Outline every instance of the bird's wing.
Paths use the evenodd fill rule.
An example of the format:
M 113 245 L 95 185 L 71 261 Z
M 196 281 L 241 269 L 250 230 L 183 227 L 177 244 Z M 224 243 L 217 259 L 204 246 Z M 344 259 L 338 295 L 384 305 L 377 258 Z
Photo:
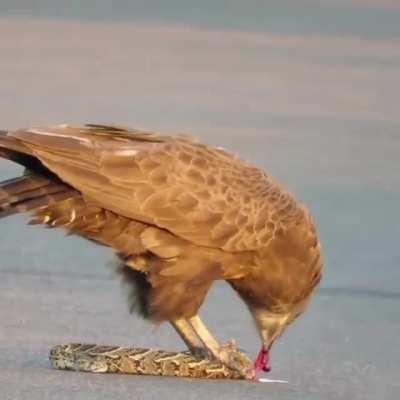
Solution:
M 266 246 L 278 230 L 302 218 L 304 208 L 260 170 L 220 149 L 198 143 L 187 138 L 164 136 L 155 133 L 96 125 L 82 127 L 57 126 L 14 131 L 8 134 L 27 147 L 48 168 L 73 187 L 82 192 L 86 199 L 101 207 L 127 217 L 163 228 L 182 238 L 199 245 L 220 248 L 227 251 L 241 251 L 254 250 Z

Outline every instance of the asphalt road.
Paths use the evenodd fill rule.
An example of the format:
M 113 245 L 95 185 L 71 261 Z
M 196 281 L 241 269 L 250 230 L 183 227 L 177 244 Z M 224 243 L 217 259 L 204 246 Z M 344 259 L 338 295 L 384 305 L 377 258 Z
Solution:
M 179 399 L 313 399 L 392 400 L 400 398 L 400 289 L 399 222 L 400 180 L 398 172 L 400 142 L 398 113 L 400 50 L 392 38 L 381 39 L 379 32 L 366 38 L 319 33 L 313 36 L 254 33 L 160 24 L 66 21 L 35 18 L 0 17 L 0 129 L 52 123 L 112 122 L 167 132 L 193 131 L 203 140 L 229 148 L 271 172 L 289 187 L 310 207 L 316 218 L 327 257 L 323 282 L 305 315 L 292 326 L 273 349 L 271 378 L 286 379 L 289 384 L 256 384 L 241 382 L 84 374 L 51 370 L 47 357 L 49 349 L 56 344 L 76 341 L 182 349 L 179 339 L 166 323 L 156 328 L 128 313 L 124 293 L 113 271 L 114 256 L 109 251 L 59 231 L 23 225 L 28 216 L 15 216 L 0 221 L 0 398 L 5 400 L 84 399 L 152 399 L 161 397 Z M 201 312 L 204 319 L 221 341 L 234 337 L 253 356 L 259 348 L 258 339 L 245 306 L 225 284 L 219 283 L 213 287 Z M 0 160 L 0 181 L 21 172 L 16 166 Z

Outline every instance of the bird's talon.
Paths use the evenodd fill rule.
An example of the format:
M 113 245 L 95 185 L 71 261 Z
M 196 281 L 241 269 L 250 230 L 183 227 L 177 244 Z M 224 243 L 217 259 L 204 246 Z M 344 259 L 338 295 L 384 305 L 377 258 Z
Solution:
M 247 356 L 247 355 L 239 351 L 236 347 L 236 343 L 234 343 L 234 348 L 232 342 L 228 342 L 228 343 L 221 346 L 218 357 L 219 360 L 231 369 L 235 370 L 239 372 L 247 379 L 252 379 L 249 374 L 252 365 L 251 361 Z

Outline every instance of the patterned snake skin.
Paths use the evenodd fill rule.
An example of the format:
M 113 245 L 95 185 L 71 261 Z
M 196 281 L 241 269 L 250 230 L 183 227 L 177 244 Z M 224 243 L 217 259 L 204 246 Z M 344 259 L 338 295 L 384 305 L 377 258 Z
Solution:
M 213 379 L 245 379 L 245 377 L 237 371 L 231 369 L 217 361 L 194 356 L 188 352 L 171 352 L 160 350 L 137 348 L 130 348 L 114 346 L 104 346 L 92 344 L 68 344 L 66 345 L 57 345 L 51 349 L 49 357 L 52 366 L 57 369 L 99 373 L 114 373 L 144 375 L 164 376 Z M 248 358 L 243 354 L 237 351 L 238 359 L 246 363 Z

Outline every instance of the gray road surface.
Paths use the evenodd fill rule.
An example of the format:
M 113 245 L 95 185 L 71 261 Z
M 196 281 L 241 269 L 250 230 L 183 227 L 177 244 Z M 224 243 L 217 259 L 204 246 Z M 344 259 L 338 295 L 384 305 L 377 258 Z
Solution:
M 272 378 L 287 379 L 289 384 L 255 384 L 240 382 L 215 382 L 145 377 L 109 376 L 53 371 L 46 360 L 49 348 L 58 343 L 76 341 L 182 349 L 182 344 L 167 324 L 155 328 L 128 313 L 120 283 L 113 273 L 113 255 L 108 251 L 59 231 L 23 226 L 28 216 L 16 216 L 0 222 L 0 399 L 152 399 L 156 398 L 191 399 L 373 399 L 392 400 L 400 398 L 400 285 L 399 218 L 400 186 L 399 163 L 400 145 L 399 96 L 400 74 L 399 27 L 390 21 L 400 12 L 394 1 L 370 2 L 368 8 L 355 0 L 335 7 L 313 7 L 310 1 L 292 10 L 288 1 L 270 7 L 273 17 L 264 27 L 256 9 L 259 2 L 249 1 L 243 21 L 236 2 L 230 14 L 218 4 L 213 19 L 197 9 L 175 5 L 180 12 L 176 18 L 165 8 L 141 9 L 137 16 L 130 5 L 123 21 L 106 18 L 104 2 L 92 12 L 73 1 L 70 8 L 53 8 L 53 2 L 40 1 L 35 9 L 27 2 L 4 2 L 0 7 L 0 129 L 54 123 L 111 122 L 167 132 L 193 132 L 204 140 L 229 148 L 270 171 L 310 206 L 317 220 L 326 253 L 325 278 L 307 313 L 289 329 L 274 349 Z M 220 339 L 236 338 L 245 350 L 254 355 L 260 345 L 246 308 L 223 282 L 214 286 L 201 313 Z M 0 179 L 14 176 L 20 169 L 0 160 Z M 123 1 L 113 12 L 123 16 Z

